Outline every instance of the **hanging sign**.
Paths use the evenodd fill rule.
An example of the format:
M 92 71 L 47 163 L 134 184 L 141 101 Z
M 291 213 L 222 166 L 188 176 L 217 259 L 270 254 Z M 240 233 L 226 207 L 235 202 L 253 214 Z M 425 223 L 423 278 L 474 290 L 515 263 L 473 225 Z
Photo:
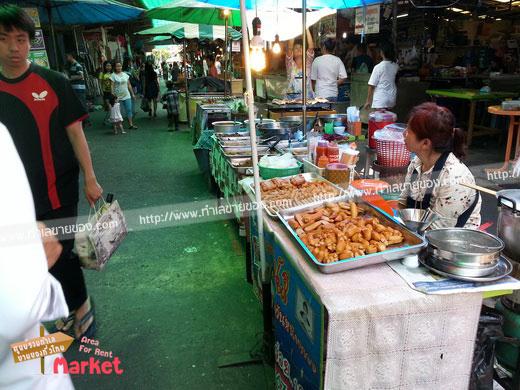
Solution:
M 28 57 L 29 61 L 36 63 L 38 65 L 49 68 L 50 66 L 48 55 L 45 48 L 45 44 L 43 32 L 40 27 L 41 27 L 40 20 L 37 8 L 24 8 L 24 10 L 34 22 L 36 28 L 35 33 L 35 38 L 31 42 L 31 48 Z
M 241 52 L 241 45 L 240 41 L 232 41 L 232 52 Z
M 380 21 L 380 4 L 364 7 L 356 8 L 355 17 L 355 34 L 359 35 L 362 34 L 375 34 L 379 33 Z

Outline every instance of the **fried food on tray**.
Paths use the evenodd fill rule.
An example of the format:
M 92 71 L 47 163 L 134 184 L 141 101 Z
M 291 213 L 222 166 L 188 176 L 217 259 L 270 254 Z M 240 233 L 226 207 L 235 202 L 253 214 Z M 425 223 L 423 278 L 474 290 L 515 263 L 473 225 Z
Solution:
M 285 209 L 314 201 L 332 198 L 339 195 L 340 191 L 328 183 L 321 181 L 308 182 L 302 174 L 285 179 L 279 178 L 263 181 L 260 184 L 263 202 L 270 211 Z
M 404 236 L 400 231 L 384 225 L 379 219 L 370 215 L 360 206 L 354 202 L 350 202 L 326 203 L 324 207 L 317 208 L 309 212 L 295 214 L 293 219 L 288 221 L 291 228 L 295 231 L 306 246 L 321 263 L 331 263 L 337 261 L 384 251 L 391 245 L 401 244 L 404 240 Z

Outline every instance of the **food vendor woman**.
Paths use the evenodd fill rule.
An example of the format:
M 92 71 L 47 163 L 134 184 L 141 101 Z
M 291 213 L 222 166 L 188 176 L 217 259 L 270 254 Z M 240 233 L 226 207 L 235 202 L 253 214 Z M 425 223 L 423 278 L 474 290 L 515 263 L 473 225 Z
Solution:
M 448 109 L 432 103 L 424 103 L 412 109 L 405 134 L 405 142 L 409 150 L 416 155 L 409 166 L 405 181 L 405 186 L 399 200 L 399 207 L 404 208 L 415 208 L 426 209 L 431 208 L 440 218 L 431 225 L 429 229 L 434 229 L 446 227 L 460 227 L 476 229 L 480 226 L 481 198 L 479 192 L 457 183 L 475 184 L 475 180 L 468 167 L 458 159 L 464 157 L 464 135 L 461 129 L 454 128 L 455 120 L 453 115 Z
M 303 77 L 303 49 L 301 40 L 289 40 L 286 56 L 286 68 L 288 83 L 288 87 L 286 93 L 288 99 L 301 98 L 303 87 L 302 83 Z M 311 67 L 314 59 L 314 45 L 312 35 L 308 29 L 307 32 L 307 54 L 306 59 L 307 95 L 309 99 L 314 97 L 310 80 Z

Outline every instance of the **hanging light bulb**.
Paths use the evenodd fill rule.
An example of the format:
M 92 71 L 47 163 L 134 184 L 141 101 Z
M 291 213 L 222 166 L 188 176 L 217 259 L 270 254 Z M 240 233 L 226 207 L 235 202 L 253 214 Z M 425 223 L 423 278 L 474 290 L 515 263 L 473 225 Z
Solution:
M 275 54 L 279 54 L 281 52 L 281 48 L 279 40 L 279 36 L 277 33 L 275 36 L 275 40 L 272 48 L 272 52 Z
M 231 13 L 231 10 L 226 8 L 222 10 L 222 16 L 225 18 L 229 17 Z
M 255 17 L 252 22 L 253 32 L 253 37 L 251 41 L 251 66 L 253 70 L 258 72 L 266 68 L 266 61 L 264 49 L 264 42 L 260 35 L 261 35 L 261 22 L 259 18 Z

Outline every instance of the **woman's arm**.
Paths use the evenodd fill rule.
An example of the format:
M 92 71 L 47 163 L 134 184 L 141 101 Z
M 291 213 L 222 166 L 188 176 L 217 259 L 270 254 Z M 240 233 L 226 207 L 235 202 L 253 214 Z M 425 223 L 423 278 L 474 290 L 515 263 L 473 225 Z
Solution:
M 312 35 L 310 29 L 308 29 L 306 30 L 307 42 L 307 49 L 309 50 L 313 50 L 315 46 L 314 47 L 314 43 Z
M 135 95 L 133 89 L 133 88 L 129 80 L 127 82 L 127 87 L 130 93 L 131 97 L 135 99 Z

